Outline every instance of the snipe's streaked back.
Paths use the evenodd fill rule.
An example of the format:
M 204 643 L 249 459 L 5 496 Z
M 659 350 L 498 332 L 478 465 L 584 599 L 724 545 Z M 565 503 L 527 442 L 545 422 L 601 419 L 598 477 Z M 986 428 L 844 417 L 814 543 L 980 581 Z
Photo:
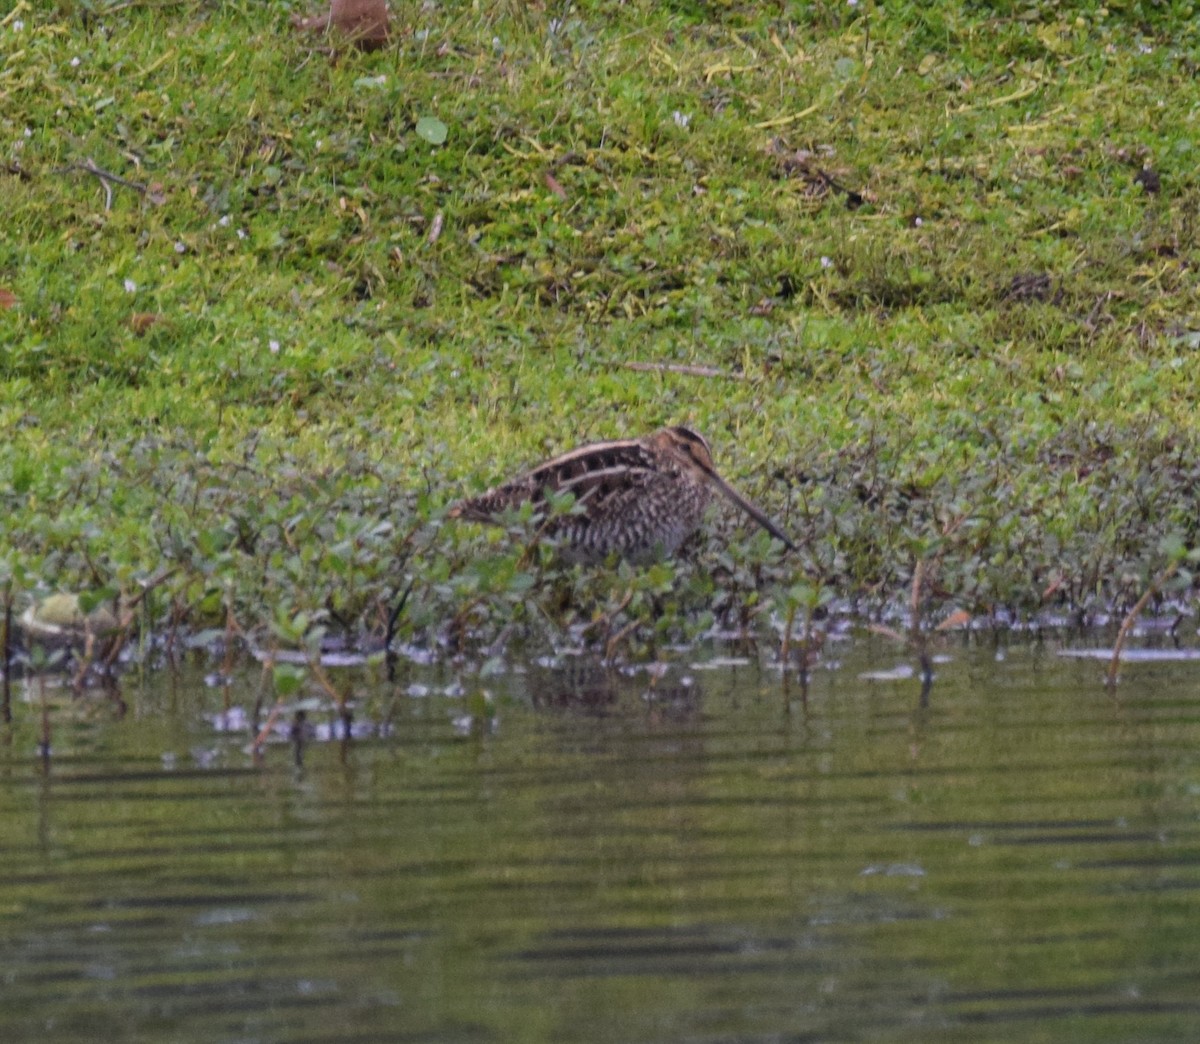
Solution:
M 796 546 L 763 512 L 736 492 L 715 470 L 709 446 L 703 437 L 685 426 L 666 427 L 640 439 L 610 441 L 585 446 L 551 460 L 479 496 L 462 501 L 451 509 L 449 516 L 493 524 L 524 503 L 532 502 L 536 516 L 545 509 L 548 494 L 573 493 L 576 499 L 576 511 L 549 521 L 545 532 L 563 542 L 571 559 L 597 561 L 613 553 L 635 561 L 672 555 L 698 527 L 715 491 L 721 493 L 790 549 Z

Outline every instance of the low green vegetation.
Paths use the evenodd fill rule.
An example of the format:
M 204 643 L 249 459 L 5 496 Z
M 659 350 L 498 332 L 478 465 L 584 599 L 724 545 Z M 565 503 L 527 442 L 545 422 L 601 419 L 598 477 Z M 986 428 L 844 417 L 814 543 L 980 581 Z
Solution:
M 867 615 L 907 601 L 920 562 L 924 608 L 1008 617 L 1127 604 L 1197 542 L 1198 421 L 1200 32 L 1192 3 L 946 3 L 392 3 L 396 39 L 379 52 L 328 54 L 289 26 L 300 4 L 216 1 L 19 3 L 0 18 L 0 181 L 5 213 L 0 258 L 0 587 L 17 613 L 55 589 L 82 592 L 85 605 L 139 598 L 132 614 L 162 635 L 241 630 L 263 645 L 336 631 L 379 638 L 403 591 L 398 640 L 445 651 L 467 643 L 499 654 L 507 639 L 649 643 L 690 640 L 718 629 L 763 630 L 833 603 Z M 445 521 L 451 501 L 585 440 L 639 434 L 665 423 L 689 423 L 710 438 L 721 470 L 797 536 L 803 552 L 788 556 L 723 512 L 682 559 L 646 569 L 571 570 L 516 535 Z M 1180 568 L 1165 593 L 1186 598 L 1193 578 Z

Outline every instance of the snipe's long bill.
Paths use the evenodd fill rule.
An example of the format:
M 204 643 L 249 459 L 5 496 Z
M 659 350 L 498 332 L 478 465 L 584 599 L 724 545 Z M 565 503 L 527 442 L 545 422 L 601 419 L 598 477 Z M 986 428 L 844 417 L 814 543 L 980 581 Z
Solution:
M 535 517 L 544 516 L 549 494 L 573 493 L 575 510 L 544 522 L 546 533 L 560 540 L 573 560 L 600 561 L 613 553 L 638 562 L 672 555 L 699 526 L 716 490 L 790 549 L 796 549 L 791 539 L 756 506 L 744 498 L 716 472 L 707 440 L 688 427 L 676 426 L 662 429 L 642 438 L 590 444 L 555 458 L 479 496 L 462 501 L 451 509 L 449 516 L 487 523 L 501 523 L 505 515 L 527 502 L 532 503 Z

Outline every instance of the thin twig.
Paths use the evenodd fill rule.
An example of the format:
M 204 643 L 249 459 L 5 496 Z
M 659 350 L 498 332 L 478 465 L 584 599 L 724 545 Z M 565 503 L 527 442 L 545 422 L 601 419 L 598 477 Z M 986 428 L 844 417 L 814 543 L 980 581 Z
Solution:
M 143 7 L 149 9 L 164 9 L 170 7 L 190 5 L 199 6 L 199 0 L 156 0 L 152 2 L 148 0 L 125 0 L 105 9 L 101 13 L 106 15 L 133 8 Z
M 910 611 L 911 615 L 910 634 L 910 641 L 919 659 L 921 670 L 921 705 L 926 706 L 933 678 L 932 663 L 929 653 L 927 637 L 922 627 L 921 614 L 922 590 L 926 568 L 926 559 L 919 559 L 916 563 L 913 576 Z
M 610 627 L 615 617 L 625 610 L 633 600 L 634 590 L 629 588 L 617 606 L 586 625 L 581 629 L 581 634 L 586 634 L 602 626 L 606 629 Z
M 1120 657 L 1124 643 L 1137 618 L 1151 599 L 1160 591 L 1162 587 L 1175 573 L 1179 567 L 1180 561 L 1176 560 L 1151 581 L 1150 585 L 1125 617 L 1118 632 L 1107 674 L 1106 683 L 1110 689 L 1115 686 L 1119 669 Z
M 340 712 L 344 712 L 346 708 L 347 697 L 338 691 L 320 661 L 319 655 L 308 655 L 308 665 L 314 678 L 319 685 L 334 702 L 337 706 Z
M 620 367 L 641 372 L 657 372 L 709 378 L 720 378 L 732 380 L 746 380 L 746 375 L 707 366 L 688 364 L 662 363 L 631 361 L 626 361 L 616 364 Z
M 74 690 L 82 689 L 85 678 L 93 663 L 95 652 L 95 642 L 96 636 L 88 619 L 84 617 L 84 644 L 82 654 L 76 672 L 72 677 L 71 684 Z
M 427 238 L 427 242 L 431 245 L 435 244 L 440 237 L 443 229 L 444 221 L 444 213 L 440 210 L 435 213 Z
M 140 591 L 129 598 L 125 605 L 127 609 L 133 609 L 141 602 L 157 587 L 163 583 L 178 571 L 178 567 L 170 567 L 161 571 L 155 576 L 144 582 Z
M 286 705 L 282 698 L 277 698 L 262 727 L 256 736 L 252 745 L 252 749 L 256 755 L 260 754 L 276 722 Z
M 394 608 L 389 613 L 385 635 L 385 649 L 389 648 L 395 636 L 397 622 L 415 585 L 415 578 L 410 580 Z
M 98 177 L 105 181 L 122 185 L 143 194 L 147 191 L 147 186 L 141 183 L 130 180 L 98 167 L 94 160 L 88 157 L 83 165 L 76 164 L 77 168 L 81 169 Z
M 468 616 L 484 601 L 483 595 L 479 595 L 469 600 L 465 606 L 459 610 L 448 626 L 447 633 L 453 637 L 456 648 L 460 648 L 463 640 L 463 634 Z
M 925 559 L 918 559 L 915 564 L 910 595 L 910 637 L 914 645 L 918 647 L 922 644 L 921 623 L 921 596 L 925 565 Z
M 798 605 L 789 603 L 780 655 L 784 674 L 788 673 L 792 630 Z
M 639 625 L 639 621 L 635 619 L 631 621 L 624 627 L 609 639 L 606 644 L 605 657 L 608 663 L 612 663 L 617 649 Z
M 96 176 L 101 182 L 106 193 L 105 211 L 110 211 L 112 200 L 112 184 L 117 184 L 134 190 L 143 195 L 147 192 L 147 186 L 127 179 L 98 167 L 94 160 L 89 157 L 82 163 L 73 163 L 64 168 L 59 168 L 60 171 L 79 171 Z
M 235 616 L 233 609 L 231 592 L 227 591 L 226 596 L 226 622 L 224 640 L 224 652 L 221 670 L 221 676 L 224 681 L 224 687 L 228 689 L 228 681 L 232 675 L 234 655 L 234 641 L 236 636 L 240 636 L 245 640 L 245 633 Z
M 101 666 L 106 671 L 112 667 L 127 643 L 131 628 L 131 620 L 121 625 L 109 641 L 100 660 Z

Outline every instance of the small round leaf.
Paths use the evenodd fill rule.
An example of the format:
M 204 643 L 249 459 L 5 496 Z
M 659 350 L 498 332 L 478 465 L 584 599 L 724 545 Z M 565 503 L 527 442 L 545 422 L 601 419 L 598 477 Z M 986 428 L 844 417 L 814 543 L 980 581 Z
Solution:
M 426 116 L 419 119 L 416 125 L 416 131 L 419 136 L 433 145 L 440 145 L 445 142 L 448 134 L 448 128 L 443 122 L 435 117 Z

